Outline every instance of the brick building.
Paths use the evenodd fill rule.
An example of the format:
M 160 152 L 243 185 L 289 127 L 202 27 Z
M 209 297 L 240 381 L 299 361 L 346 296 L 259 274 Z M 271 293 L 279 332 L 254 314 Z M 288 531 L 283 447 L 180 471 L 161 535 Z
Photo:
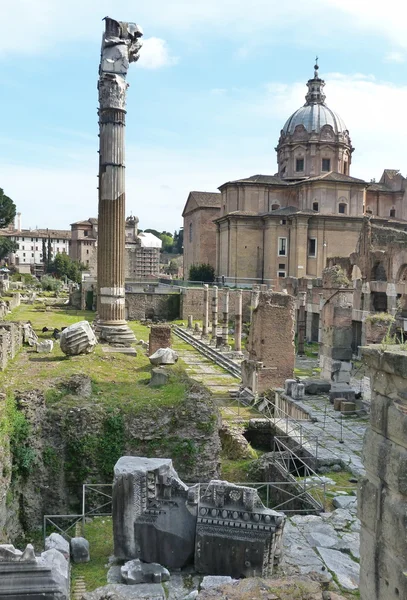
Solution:
M 386 170 L 378 183 L 365 181 L 350 175 L 350 167 L 354 150 L 348 130 L 342 118 L 327 106 L 324 90 L 325 83 L 319 76 L 316 64 L 313 78 L 307 82 L 308 91 L 305 104 L 290 116 L 283 127 L 276 149 L 277 153 L 278 171 L 275 175 L 256 175 L 222 184 L 219 188 L 221 194 L 214 194 L 210 212 L 203 201 L 197 202 L 203 193 L 191 191 L 183 213 L 185 237 L 184 248 L 184 264 L 189 266 L 195 262 L 211 262 L 216 253 L 215 267 L 216 275 L 230 284 L 267 283 L 278 287 L 278 280 L 287 277 L 320 277 L 328 259 L 332 257 L 348 256 L 356 249 L 364 214 L 371 214 L 383 224 L 407 219 L 407 203 L 405 199 L 407 180 L 394 170 Z

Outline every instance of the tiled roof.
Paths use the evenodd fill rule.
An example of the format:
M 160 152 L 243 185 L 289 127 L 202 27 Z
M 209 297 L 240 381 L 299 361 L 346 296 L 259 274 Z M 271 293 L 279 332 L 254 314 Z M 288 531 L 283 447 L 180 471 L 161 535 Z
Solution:
M 191 191 L 189 195 L 197 204 L 198 206 L 203 207 L 221 207 L 221 194 L 218 192 L 211 192 Z
M 258 174 L 245 178 L 228 182 L 219 187 L 221 188 L 224 185 L 238 183 L 254 183 L 272 185 L 288 185 L 288 182 L 281 179 L 276 175 L 264 175 Z
M 316 181 L 321 181 L 319 180 L 337 182 L 352 183 L 356 183 L 367 184 L 364 180 L 340 173 L 335 172 L 331 171 L 326 174 L 314 177 L 309 178 L 300 182 L 300 183 Z
M 5 236 L 31 237 L 37 237 L 46 238 L 50 237 L 52 238 L 71 239 L 71 231 L 69 230 L 38 229 L 26 230 L 22 230 L 4 231 L 0 235 Z
M 309 209 L 300 209 L 296 207 L 292 206 L 287 206 L 289 207 L 284 207 L 271 211 L 267 214 L 276 215 L 280 215 L 301 214 L 314 215 L 318 214 L 317 212 Z
M 393 190 L 384 184 L 382 183 L 371 183 L 367 186 L 367 190 L 370 191 L 377 191 L 388 192 L 392 192 Z

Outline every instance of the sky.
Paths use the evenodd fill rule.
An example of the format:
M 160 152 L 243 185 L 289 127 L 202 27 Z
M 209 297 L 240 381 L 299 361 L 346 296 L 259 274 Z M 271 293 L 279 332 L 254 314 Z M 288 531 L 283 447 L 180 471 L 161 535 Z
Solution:
M 0 40 L 0 185 L 22 213 L 22 226 L 68 229 L 72 222 L 97 216 L 98 125 L 97 120 L 97 76 L 104 16 L 138 23 L 145 33 L 139 61 L 131 65 L 128 76 L 126 147 L 126 213 L 139 216 L 140 228 L 174 231 L 182 226 L 182 211 L 190 190 L 213 191 L 227 181 L 257 174 L 273 174 L 277 171 L 275 148 L 285 120 L 304 103 L 307 80 L 313 76 L 314 56 L 319 55 L 320 74 L 325 80 L 326 104 L 343 118 L 348 127 L 355 150 L 351 169 L 352 176 L 378 180 L 385 168 L 398 169 L 407 176 L 406 153 L 407 123 L 407 38 L 405 31 L 407 4 L 402 0 L 289 0 L 138 0 L 0 0 L 0 21 L 3 25 Z

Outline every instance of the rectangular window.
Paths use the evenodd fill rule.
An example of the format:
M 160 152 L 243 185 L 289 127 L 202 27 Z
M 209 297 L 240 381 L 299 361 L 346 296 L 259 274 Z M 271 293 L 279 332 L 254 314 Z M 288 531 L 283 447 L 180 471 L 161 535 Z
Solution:
M 88 232 L 86 229 L 84 232 L 84 236 L 87 237 L 88 237 Z
M 278 237 L 278 255 L 281 256 L 286 256 L 287 254 L 287 238 L 280 237 L 279 239 Z
M 286 272 L 284 271 L 278 271 L 278 278 L 285 278 L 286 276 Z
M 35 241 L 34 240 L 34 238 L 31 238 L 31 242 Z
M 296 159 L 296 172 L 300 172 L 304 171 L 304 159 L 302 158 L 300 159 Z
M 316 257 L 317 253 L 317 239 L 315 238 L 309 238 L 308 241 L 308 256 L 311 257 Z
M 284 263 L 280 263 L 279 265 L 279 269 L 282 270 L 286 269 L 285 268 L 285 264 Z
M 34 257 L 34 253 L 33 252 L 31 256 Z
M 324 171 L 328 172 L 331 170 L 330 167 L 330 159 L 324 158 L 322 160 L 322 171 Z
M 23 257 L 27 256 L 26 255 L 25 251 L 23 254 Z

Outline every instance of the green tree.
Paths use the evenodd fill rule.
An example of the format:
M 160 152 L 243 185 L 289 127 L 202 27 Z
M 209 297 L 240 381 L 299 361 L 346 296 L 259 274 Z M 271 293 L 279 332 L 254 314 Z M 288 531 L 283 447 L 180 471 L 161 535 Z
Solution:
M 44 275 L 41 279 L 41 286 L 44 291 L 59 291 L 63 284 L 61 281 L 55 278 L 50 275 Z
M 10 253 L 15 252 L 18 248 L 18 244 L 14 241 L 7 237 L 0 237 L 0 260 L 2 260 L 6 258 Z
M 12 199 L 4 194 L 3 188 L 0 188 L 0 228 L 4 228 L 8 226 L 12 222 L 15 217 L 16 213 L 16 207 Z
M 199 263 L 201 264 L 191 265 L 189 272 L 189 281 L 213 282 L 215 277 L 215 270 L 210 264 L 206 263 Z
M 177 232 L 176 230 L 174 233 L 174 241 L 173 252 L 178 254 L 182 254 L 183 252 L 183 237 L 184 237 L 183 233 L 183 228 L 179 228 L 181 229 Z
M 77 283 L 80 283 L 82 278 L 81 273 L 85 266 L 73 260 L 65 253 L 57 253 L 54 260 L 50 263 L 48 268 L 48 272 L 52 274 L 59 279 L 67 277 L 69 279 Z
M 174 241 L 172 236 L 167 234 L 162 233 L 164 234 L 160 234 L 160 238 L 162 241 L 162 251 L 165 252 L 171 253 L 173 249 L 173 247 Z

